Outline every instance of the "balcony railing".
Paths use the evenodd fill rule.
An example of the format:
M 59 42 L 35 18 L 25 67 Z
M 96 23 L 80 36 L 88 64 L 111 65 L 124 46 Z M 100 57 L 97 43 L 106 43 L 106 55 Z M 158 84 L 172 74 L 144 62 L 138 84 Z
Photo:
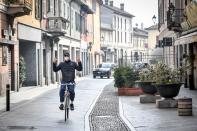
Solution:
M 172 31 L 180 32 L 181 30 L 181 23 L 185 20 L 184 13 L 184 9 L 174 9 L 172 10 L 168 10 L 167 13 L 167 26 L 169 30 L 174 30 Z
M 66 32 L 68 25 L 68 21 L 65 19 L 61 17 L 50 17 L 48 18 L 47 19 L 47 27 L 46 27 L 48 32 L 53 33 L 51 34 L 62 35 L 66 34 Z
M 3 0 L 4 2 L 4 3 L 8 5 L 8 14 L 12 14 L 11 15 L 15 14 L 19 14 L 24 15 L 29 14 L 32 10 L 32 0 Z

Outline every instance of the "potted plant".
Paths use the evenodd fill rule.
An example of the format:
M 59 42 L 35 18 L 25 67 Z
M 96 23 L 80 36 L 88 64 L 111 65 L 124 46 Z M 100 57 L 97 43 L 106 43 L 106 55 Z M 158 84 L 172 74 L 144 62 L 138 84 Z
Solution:
M 180 88 L 182 84 L 180 80 L 181 74 L 181 70 L 180 68 L 176 68 L 176 69 L 171 68 L 165 64 L 163 63 L 158 63 L 155 67 L 155 81 L 156 81 L 155 85 L 157 88 L 160 95 L 165 98 L 173 98 L 177 96 L 179 92 Z
M 137 78 L 136 76 L 137 76 L 135 71 L 132 68 L 128 67 L 118 67 L 120 68 L 116 68 L 114 72 L 115 86 L 116 87 L 118 88 L 118 95 L 138 95 L 142 94 L 142 92 L 141 88 L 135 88 L 134 85 L 135 87 L 135 82 Z
M 21 88 L 22 86 L 22 85 L 26 78 L 26 65 L 23 57 L 21 56 L 20 55 L 19 62 L 19 83 Z
M 150 66 L 146 68 L 141 70 L 138 74 L 138 78 L 139 80 L 137 82 L 140 87 L 141 87 L 142 91 L 146 94 L 154 95 L 157 91 L 156 87 L 155 86 L 153 83 L 155 83 L 155 79 L 154 78 L 155 72 L 153 66 Z

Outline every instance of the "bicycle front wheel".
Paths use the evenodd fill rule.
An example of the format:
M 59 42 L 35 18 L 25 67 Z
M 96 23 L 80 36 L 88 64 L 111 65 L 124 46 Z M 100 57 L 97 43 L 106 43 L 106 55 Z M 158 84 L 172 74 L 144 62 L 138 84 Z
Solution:
M 66 98 L 65 96 L 65 108 L 64 106 L 65 114 L 65 120 L 66 122 L 69 117 L 69 105 L 70 101 L 69 98 L 69 94 Z

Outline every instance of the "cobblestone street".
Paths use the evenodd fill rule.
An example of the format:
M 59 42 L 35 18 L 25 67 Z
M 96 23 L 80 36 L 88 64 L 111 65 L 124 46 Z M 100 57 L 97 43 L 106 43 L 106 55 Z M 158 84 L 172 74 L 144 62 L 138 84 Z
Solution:
M 114 93 L 114 89 L 113 84 L 109 84 L 111 85 L 106 86 L 103 91 L 101 95 L 95 105 L 95 106 L 92 111 L 90 117 L 90 121 L 91 131 L 130 131 L 130 130 L 126 124 L 124 123 L 119 114 L 119 98 L 115 92 Z

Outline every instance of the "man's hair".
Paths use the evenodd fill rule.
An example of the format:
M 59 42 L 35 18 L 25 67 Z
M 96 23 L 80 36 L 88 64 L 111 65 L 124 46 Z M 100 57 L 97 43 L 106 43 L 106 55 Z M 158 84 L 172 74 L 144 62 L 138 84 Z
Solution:
M 70 53 L 69 52 L 65 52 L 67 53 L 64 53 L 64 57 L 70 57 Z

